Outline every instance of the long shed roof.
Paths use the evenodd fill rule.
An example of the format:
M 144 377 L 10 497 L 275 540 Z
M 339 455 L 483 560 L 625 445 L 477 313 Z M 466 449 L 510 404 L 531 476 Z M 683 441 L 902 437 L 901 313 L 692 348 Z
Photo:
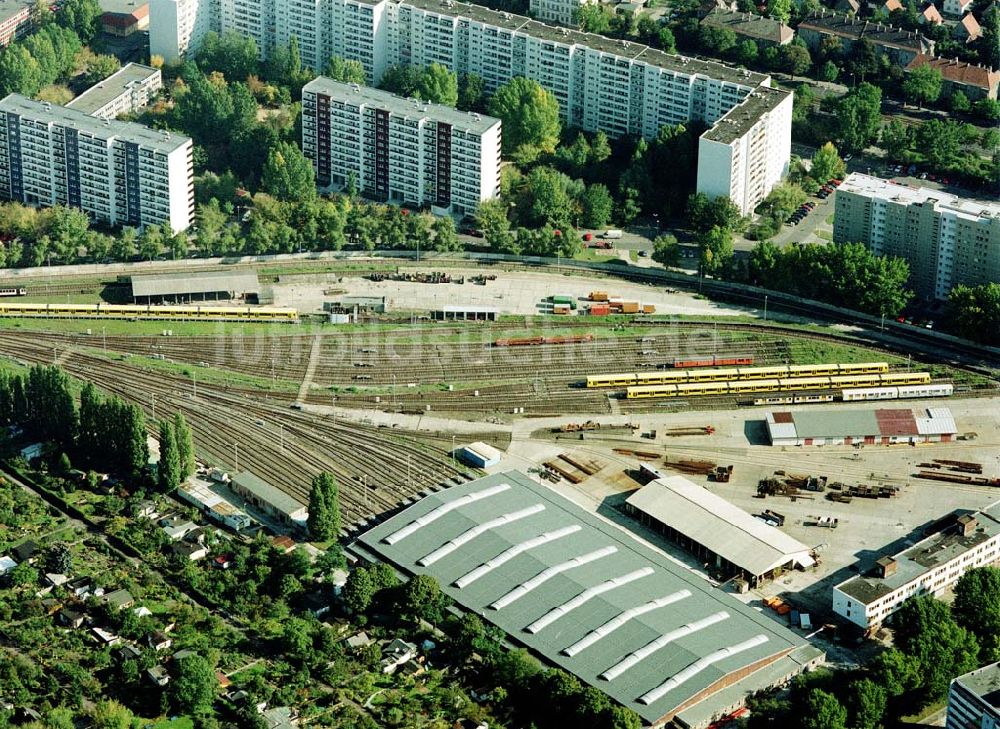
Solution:
M 804 643 L 796 635 L 694 575 L 624 531 L 587 512 L 521 473 L 509 472 L 491 475 L 429 496 L 363 534 L 353 548 L 355 552 L 389 562 L 408 574 L 429 574 L 437 578 L 444 592 L 465 609 L 479 614 L 545 658 L 601 690 L 651 723 L 708 698 L 738 672 L 760 662 L 759 668 L 781 659 Z
M 673 476 L 652 481 L 629 497 L 627 503 L 658 521 L 667 525 L 753 575 L 761 575 L 792 561 L 807 565 L 812 563 L 808 547 L 715 494 L 681 476 Z
M 131 276 L 132 293 L 133 297 L 188 295 L 228 291 L 240 293 L 259 293 L 260 289 L 257 274 L 252 272 L 211 271 L 211 272 Z
M 243 472 L 233 477 L 232 484 L 252 494 L 275 509 L 291 517 L 305 510 L 306 506 L 292 496 L 249 472 Z

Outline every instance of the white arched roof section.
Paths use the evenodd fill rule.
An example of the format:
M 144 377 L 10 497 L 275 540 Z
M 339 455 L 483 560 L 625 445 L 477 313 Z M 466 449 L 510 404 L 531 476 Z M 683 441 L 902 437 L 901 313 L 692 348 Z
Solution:
M 632 620 L 644 614 L 669 605 L 691 596 L 691 592 L 685 588 L 681 590 L 648 602 L 640 606 L 629 608 L 589 633 L 580 640 L 562 651 L 564 655 L 571 657 L 601 640 Z
M 519 520 L 543 511 L 545 507 L 541 504 L 535 504 L 526 508 L 513 512 L 508 513 L 471 528 L 417 561 L 418 565 L 426 567 L 431 565 L 482 534 L 496 528 Z
M 456 580 L 453 584 L 460 589 L 466 587 L 504 564 L 520 554 L 582 530 L 582 526 L 574 524 L 569 526 L 541 534 L 511 547 Z
M 519 585 L 492 603 L 489 607 L 499 610 L 509 605 L 533 591 L 555 576 L 569 570 L 598 560 L 617 552 L 617 548 L 613 546 L 608 546 L 576 557 L 556 565 L 547 568 L 525 582 Z
M 595 597 L 646 576 L 653 574 L 654 570 L 649 567 L 644 567 L 629 573 L 613 578 L 583 591 L 568 601 L 552 609 L 545 615 L 526 627 L 528 633 L 536 633 L 543 629 L 563 616 L 582 606 Z
M 423 527 L 439 519 L 454 510 L 475 502 L 501 493 L 511 488 L 509 484 L 499 484 L 482 490 L 470 493 L 437 507 L 431 511 L 384 538 L 384 542 L 391 545 L 413 534 Z

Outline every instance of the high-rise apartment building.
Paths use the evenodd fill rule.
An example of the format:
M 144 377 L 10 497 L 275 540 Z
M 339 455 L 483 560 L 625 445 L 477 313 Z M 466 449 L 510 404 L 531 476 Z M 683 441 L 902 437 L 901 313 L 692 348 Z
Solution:
M 1000 725 L 1000 663 L 993 663 L 953 679 L 949 688 L 945 729 L 997 729 Z
M 565 123 L 589 131 L 601 130 L 614 137 L 630 133 L 651 138 L 665 125 L 698 121 L 712 126 L 700 145 L 711 150 L 699 165 L 699 189 L 712 194 L 729 194 L 743 213 L 751 213 L 787 169 L 790 153 L 791 95 L 770 88 L 770 77 L 718 63 L 667 54 L 644 45 L 547 25 L 525 17 L 450 0 L 199 0 L 222 3 L 221 30 L 236 30 L 257 38 L 264 56 L 277 44 L 296 36 L 303 60 L 322 72 L 331 55 L 361 62 L 369 85 L 377 85 L 387 68 L 401 64 L 424 66 L 436 61 L 459 74 L 472 73 L 482 77 L 487 94 L 517 75 L 534 79 L 556 96 Z
M 851 174 L 837 190 L 835 201 L 834 242 L 863 242 L 874 254 L 902 257 L 908 261 L 911 269 L 910 284 L 920 297 L 944 300 L 957 284 L 978 285 L 1000 281 L 1000 203 L 978 201 L 927 188 L 913 188 L 866 175 Z
M 191 139 L 183 135 L 150 129 L 141 125 L 93 117 L 81 111 L 32 100 L 17 94 L 10 94 L 0 102 L 0 197 L 38 206 L 64 205 L 81 209 L 93 218 L 110 224 L 142 227 L 168 222 L 175 232 L 187 229 L 192 222 L 194 202 Z
M 151 56 L 161 56 L 167 63 L 175 63 L 188 53 L 196 51 L 205 35 L 211 31 L 219 32 L 219 0 L 149 0 L 149 39 Z
M 481 201 L 497 196 L 499 189 L 501 122 L 496 118 L 458 111 L 446 106 L 400 97 L 380 90 L 318 77 L 303 88 L 302 145 L 305 156 L 313 162 L 318 186 L 324 190 L 342 189 L 352 178 L 358 190 L 368 198 L 404 204 L 429 205 L 438 213 L 473 214 Z

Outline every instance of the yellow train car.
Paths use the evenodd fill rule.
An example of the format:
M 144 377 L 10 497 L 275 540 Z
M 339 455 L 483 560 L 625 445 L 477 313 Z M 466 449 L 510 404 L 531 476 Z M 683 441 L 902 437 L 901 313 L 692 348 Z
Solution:
M 854 374 L 850 375 L 841 375 L 829 377 L 831 386 L 835 388 L 852 387 L 865 387 L 878 386 L 880 383 L 880 375 L 874 374 Z
M 780 390 L 785 391 L 820 389 L 826 389 L 830 387 L 831 377 L 801 377 L 799 378 L 784 378 L 779 381 Z
M 684 370 L 665 370 L 653 372 L 644 372 L 636 373 L 635 378 L 635 385 L 641 385 L 670 384 L 688 381 L 688 371 Z
M 624 373 L 622 374 L 616 374 L 594 375 L 587 376 L 586 385 L 589 388 L 594 388 L 611 387 L 633 385 L 636 381 L 636 373 Z
M 746 367 L 738 368 L 738 375 L 737 379 L 745 380 L 746 379 L 760 379 L 779 378 L 786 377 L 788 373 L 788 367 L 783 365 L 778 366 Z
M 928 384 L 931 380 L 930 374 L 926 372 L 914 372 L 910 373 L 892 373 L 880 375 L 882 386 L 919 384 Z
M 733 393 L 760 392 L 775 391 L 780 389 L 780 381 L 777 379 L 766 379 L 762 380 L 741 380 L 729 382 L 729 392 Z
M 686 373 L 688 382 L 727 381 L 738 379 L 739 375 L 737 368 L 707 368 L 705 369 L 694 369 L 685 371 Z
M 728 393 L 729 389 L 729 382 L 705 382 L 703 383 L 686 383 L 677 385 L 677 397 L 704 395 L 724 395 Z
M 298 313 L 296 309 L 278 307 L 262 308 L 246 307 L 153 306 L 147 305 L 72 304 L 0 303 L 0 316 L 9 317 L 72 318 L 94 319 L 201 320 L 244 321 L 250 322 L 273 321 L 293 323 L 298 320 Z
M 890 370 L 887 362 L 868 362 L 864 363 L 839 364 L 839 372 L 841 375 L 852 374 L 875 374 L 886 373 Z
M 798 378 L 799 377 L 826 376 L 837 375 L 841 366 L 837 364 L 814 364 L 812 365 L 794 365 L 788 366 L 788 377 Z
M 635 386 L 626 388 L 626 399 L 632 399 L 675 397 L 677 394 L 678 385 L 669 384 L 663 385 Z

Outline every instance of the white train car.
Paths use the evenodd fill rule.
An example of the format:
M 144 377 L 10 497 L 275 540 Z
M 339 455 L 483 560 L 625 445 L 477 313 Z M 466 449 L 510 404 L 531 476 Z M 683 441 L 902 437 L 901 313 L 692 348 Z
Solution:
M 844 402 L 875 400 L 882 400 L 897 399 L 899 396 L 899 387 L 873 387 L 871 388 L 850 388 L 842 390 L 842 398 Z
M 936 384 L 898 386 L 899 398 L 945 397 L 953 395 L 954 387 L 952 383 L 940 383 Z

